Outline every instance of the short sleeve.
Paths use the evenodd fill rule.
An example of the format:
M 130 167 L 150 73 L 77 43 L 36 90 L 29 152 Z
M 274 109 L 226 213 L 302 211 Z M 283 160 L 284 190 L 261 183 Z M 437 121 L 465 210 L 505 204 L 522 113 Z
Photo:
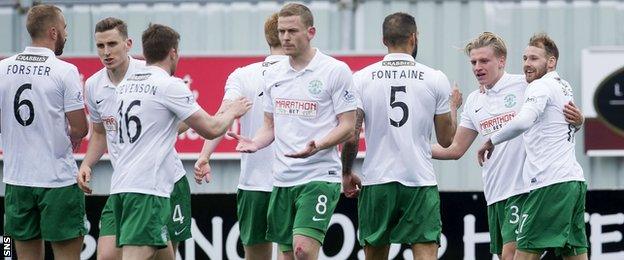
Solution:
M 197 103 L 193 94 L 183 81 L 180 79 L 175 79 L 173 83 L 168 86 L 167 90 L 164 94 L 164 100 L 163 104 L 171 111 L 181 120 L 184 120 L 200 109 L 200 107 Z
M 84 107 L 83 92 L 83 87 L 79 75 L 77 68 L 72 66 L 72 67 L 66 74 L 63 79 L 64 107 L 64 112 L 69 112 L 85 108 Z
M 342 64 L 344 65 L 339 67 L 335 71 L 335 76 L 333 77 L 332 86 L 328 89 L 332 92 L 330 93 L 333 103 L 333 107 L 336 114 L 340 114 L 344 112 L 355 110 L 357 106 L 357 98 L 355 93 L 354 95 L 354 83 L 352 74 L 350 70 L 346 64 Z
M 473 110 L 474 102 L 474 97 L 475 93 L 471 94 L 466 100 L 466 103 L 460 117 L 461 117 L 459 125 L 466 128 L 474 130 L 478 132 L 478 131 L 474 123 L 470 114 Z
M 353 74 L 354 87 L 353 90 L 354 95 L 355 93 L 357 104 L 357 108 L 364 109 L 363 106 L 363 86 L 364 82 L 363 75 L 363 71 L 359 71 Z
M 531 112 L 537 117 L 541 116 L 543 113 L 547 104 L 551 97 L 551 92 L 548 86 L 543 83 L 538 81 L 529 85 L 525 91 L 525 101 L 522 108 L 523 109 Z
M 239 97 L 244 96 L 242 79 L 241 78 L 241 68 L 238 68 L 229 75 L 225 85 L 224 91 L 224 95 L 223 100 L 234 100 Z
M 444 114 L 450 112 L 449 101 L 451 90 L 450 84 L 446 75 L 442 72 L 438 70 L 439 75 L 436 84 L 435 88 L 436 98 L 436 110 L 435 115 Z
M 90 121 L 96 123 L 100 123 L 102 122 L 101 118 L 101 114 L 99 112 L 97 108 L 97 104 L 95 100 L 95 88 L 94 84 L 92 80 L 87 80 L 85 87 L 85 92 L 86 108 L 87 106 Z

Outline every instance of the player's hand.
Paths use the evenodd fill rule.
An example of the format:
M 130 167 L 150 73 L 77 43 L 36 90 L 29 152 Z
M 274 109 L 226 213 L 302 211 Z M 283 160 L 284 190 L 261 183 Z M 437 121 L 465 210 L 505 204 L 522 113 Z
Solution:
M 357 198 L 359 194 L 361 186 L 361 181 L 359 177 L 356 173 L 352 172 L 348 173 L 343 173 L 342 177 L 342 181 L 343 189 L 344 193 L 347 198 Z
M 82 138 L 71 138 L 70 136 L 70 139 L 72 147 L 73 152 L 78 152 L 79 149 L 82 142 Z
M 454 83 L 451 93 L 450 100 L 449 104 L 450 102 L 451 109 L 453 109 L 457 110 L 463 103 L 463 101 L 462 92 L 461 92 L 457 83 Z
M 566 122 L 567 122 L 578 128 L 583 124 L 584 120 L 582 113 L 575 104 L 571 101 L 569 102 L 564 107 L 563 111 L 565 118 Z
M 299 152 L 289 154 L 285 154 L 286 157 L 295 158 L 306 158 L 313 155 L 318 152 L 315 141 L 313 140 L 312 140 L 306 145 L 305 149 Z
M 236 147 L 236 151 L 244 153 L 253 153 L 257 151 L 258 147 L 256 143 L 251 139 L 247 137 L 242 136 L 233 132 L 228 132 L 227 135 L 237 140 L 238 140 L 238 144 Z
M 194 166 L 194 178 L 196 182 L 196 183 L 201 185 L 203 180 L 205 180 L 208 184 L 211 180 L 211 169 L 208 158 L 203 156 L 200 156 L 200 157 L 196 162 Z
M 229 103 L 224 109 L 226 109 L 231 112 L 234 113 L 235 117 L 238 118 L 245 114 L 251 107 L 252 106 L 252 102 L 250 100 L 245 97 L 241 97 Z
M 478 153 L 478 162 L 480 166 L 483 166 L 487 157 L 489 160 L 495 147 L 492 143 L 490 139 L 488 139 L 482 146 L 479 150 Z
M 90 194 L 92 193 L 92 189 L 89 186 L 89 184 L 91 176 L 91 168 L 87 166 L 81 166 L 78 173 L 77 179 L 77 183 L 80 189 L 84 191 L 85 193 Z

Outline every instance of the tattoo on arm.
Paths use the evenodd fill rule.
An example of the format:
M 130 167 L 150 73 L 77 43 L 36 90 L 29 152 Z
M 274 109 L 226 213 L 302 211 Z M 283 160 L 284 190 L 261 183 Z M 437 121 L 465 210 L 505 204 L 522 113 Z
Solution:
M 358 152 L 359 142 L 359 137 L 364 117 L 364 111 L 358 108 L 356 111 L 356 119 L 354 133 L 353 137 L 349 140 L 344 143 L 341 154 L 341 158 L 343 167 L 343 173 L 347 172 L 351 172 L 352 168 Z

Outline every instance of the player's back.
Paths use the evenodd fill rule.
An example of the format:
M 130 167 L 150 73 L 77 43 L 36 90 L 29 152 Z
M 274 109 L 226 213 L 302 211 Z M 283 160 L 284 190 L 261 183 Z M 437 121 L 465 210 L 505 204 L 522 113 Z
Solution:
M 67 122 L 65 113 L 84 108 L 82 93 L 82 88 L 78 72 L 75 66 L 57 58 L 52 50 L 45 48 L 27 47 L 24 52 L 0 61 L 0 98 L 2 115 L 1 122 L 1 131 L 3 136 L 4 160 L 4 181 L 8 184 L 39 187 L 61 187 L 76 183 L 75 178 L 77 171 L 76 163 L 73 157 L 71 142 L 67 132 Z
M 541 78 L 530 83 L 525 94 L 526 101 L 524 105 L 532 109 L 543 107 L 543 111 L 533 127 L 523 134 L 526 145 L 527 157 L 525 163 L 524 172 L 530 179 L 531 189 L 537 188 L 564 181 L 576 180 L 584 181 L 583 172 L 575 157 L 575 128 L 566 121 L 563 113 L 564 105 L 573 100 L 573 92 L 571 86 L 555 72 L 549 72 Z M 546 104 L 541 105 L 542 101 Z
M 387 54 L 383 60 L 368 67 L 357 73 L 355 77 L 356 87 L 361 99 L 365 117 L 365 128 L 367 152 L 363 167 L 363 185 L 370 185 L 397 181 L 407 186 L 424 186 L 437 185 L 431 161 L 430 141 L 435 115 L 449 112 L 448 101 L 450 87 L 447 78 L 443 73 L 416 62 L 412 57 L 406 54 Z
M 169 197 L 176 179 L 175 173 L 178 172 L 178 159 L 174 147 L 179 123 L 199 109 L 192 93 L 181 79 L 169 76 L 167 72 L 157 66 L 147 66 L 122 81 L 117 88 L 117 102 L 118 144 L 119 152 L 111 186 L 111 194 L 126 192 L 134 192 L 165 197 Z

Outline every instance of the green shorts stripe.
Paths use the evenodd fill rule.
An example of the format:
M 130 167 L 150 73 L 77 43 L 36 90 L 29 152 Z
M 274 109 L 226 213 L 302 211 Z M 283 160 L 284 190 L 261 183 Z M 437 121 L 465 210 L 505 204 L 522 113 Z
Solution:
M 411 187 L 403 185 L 397 182 L 392 182 L 383 184 L 364 186 L 359 196 L 358 204 L 359 232 L 360 245 L 380 246 L 395 243 L 405 244 L 426 243 L 439 243 L 442 229 L 440 210 L 440 200 L 437 186 Z
M 119 248 L 125 245 L 142 246 L 152 246 L 158 248 L 165 248 L 169 239 L 167 225 L 171 212 L 169 198 L 137 193 L 120 193 L 110 195 L 109 200 L 111 200 L 115 220 L 116 234 L 116 243 Z
M 191 238 L 191 192 L 187 177 L 185 175 L 175 183 L 170 198 L 170 202 L 171 212 L 168 224 L 168 231 L 172 242 L 181 242 L 190 238 Z
M 237 193 L 237 215 L 239 223 L 240 237 L 243 245 L 248 246 L 256 244 L 270 242 L 266 239 L 267 227 L 267 215 L 271 192 L 245 190 L 239 189 Z
M 516 241 L 516 230 L 521 218 L 521 208 L 528 194 L 525 193 L 513 196 L 501 201 L 492 204 L 487 207 L 488 223 L 490 238 L 490 253 L 499 255 L 502 254 L 503 245 Z
M 6 184 L 5 189 L 5 212 L 4 233 L 16 240 L 21 241 L 40 238 L 47 241 L 62 241 L 84 236 L 87 232 L 85 225 L 85 200 L 84 193 L 78 188 L 77 184 L 56 188 L 46 188 L 21 186 Z
M 555 253 L 559 255 L 569 256 L 582 254 L 587 252 L 588 245 L 585 230 L 585 223 L 584 219 L 585 207 L 585 198 L 587 186 L 584 182 L 576 181 L 570 181 L 551 185 L 531 191 L 528 195 L 522 209 L 522 213 L 520 223 L 518 227 L 517 244 L 518 250 L 535 253 L 540 253 L 551 248 L 555 249 Z
M 332 216 L 339 199 L 340 193 L 340 184 L 328 182 L 314 181 L 306 184 L 290 187 L 274 187 L 270 198 L 267 217 L 268 223 L 267 236 L 267 240 L 275 242 L 279 244 L 281 249 L 287 251 L 292 249 L 292 245 L 293 235 L 302 235 L 310 237 L 318 241 L 322 244 Z

